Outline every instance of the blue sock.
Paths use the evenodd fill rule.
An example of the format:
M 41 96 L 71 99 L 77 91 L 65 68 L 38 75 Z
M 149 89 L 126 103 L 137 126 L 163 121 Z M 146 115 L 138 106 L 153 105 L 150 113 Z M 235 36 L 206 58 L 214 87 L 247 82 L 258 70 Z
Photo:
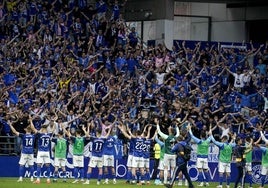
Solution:
M 199 182 L 203 182 L 204 180 L 202 171 L 199 171 L 199 173 L 198 178 Z
M 111 167 L 107 167 L 107 178 L 109 178 L 109 174 L 112 174 L 112 170 Z
M 87 179 L 89 180 L 91 177 L 91 173 L 87 173 Z
M 221 186 L 223 182 L 223 175 L 220 175 L 219 178 L 219 182 Z
M 248 174 L 247 172 L 246 177 L 248 179 L 250 187 L 252 187 L 252 174 Z
M 132 173 L 131 170 L 128 170 L 127 173 L 127 181 L 130 181 L 132 177 Z
M 146 179 L 146 173 L 140 175 L 140 180 L 143 181 Z
M 136 178 L 137 174 L 135 177 L 132 173 L 132 179 L 133 181 L 138 180 Z
M 141 174 L 139 170 L 138 172 L 137 170 L 136 175 L 137 182 L 139 182 L 140 178 L 141 178 Z
M 99 174 L 98 177 L 98 181 L 101 181 L 102 178 L 102 174 Z
M 19 169 L 19 176 L 22 177 L 23 177 L 24 171 L 24 166 L 20 166 Z
M 47 168 L 47 178 L 50 178 L 51 170 L 49 165 Z
M 65 180 L 66 178 L 66 171 L 62 171 L 62 175 Z
M 38 165 L 37 168 L 37 178 L 40 178 L 41 172 L 41 166 Z
M 261 187 L 264 187 L 266 176 L 267 175 L 261 175 Z
M 204 171 L 205 178 L 205 182 L 209 182 L 209 172 L 208 171 Z
M 54 179 L 58 179 L 58 171 L 55 171 L 54 174 Z
M 78 167 L 74 167 L 74 175 L 75 179 L 78 179 Z
M 227 183 L 227 185 L 230 185 L 231 177 L 229 176 L 226 177 Z
M 34 166 L 30 166 L 30 176 L 33 176 L 34 172 Z
M 146 179 L 146 181 L 150 181 L 150 175 L 149 171 L 146 171 L 145 175 Z
M 83 179 L 84 179 L 84 168 L 82 168 L 84 167 L 80 168 L 80 178 Z
M 115 173 L 112 173 L 111 177 L 112 175 L 112 179 L 116 178 Z

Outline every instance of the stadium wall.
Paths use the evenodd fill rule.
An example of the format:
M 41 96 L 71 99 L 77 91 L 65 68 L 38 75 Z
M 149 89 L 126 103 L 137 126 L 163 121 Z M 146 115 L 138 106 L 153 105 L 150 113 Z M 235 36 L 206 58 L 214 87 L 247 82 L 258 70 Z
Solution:
M 0 177 L 18 177 L 19 173 L 19 156 L 0 156 Z M 209 181 L 213 182 L 217 182 L 219 180 L 218 171 L 218 154 L 219 150 L 217 146 L 211 144 L 210 149 L 208 160 L 209 162 Z M 257 149 L 253 151 L 253 183 L 260 183 L 261 173 L 261 163 L 260 165 L 261 157 L 261 150 Z M 125 156 L 117 156 L 117 159 L 115 163 L 116 171 L 116 175 L 118 179 L 123 179 L 126 177 L 127 169 L 126 164 L 126 160 Z M 191 159 L 188 164 L 189 173 L 193 181 L 197 180 L 199 173 L 195 165 L 196 158 L 196 145 L 193 145 L 194 152 L 192 152 Z M 69 157 L 67 164 L 67 178 L 74 179 L 73 172 L 72 158 Z M 231 165 L 231 174 L 233 174 L 231 177 L 231 182 L 235 181 L 236 176 L 237 172 L 236 165 L 234 162 Z M 87 170 L 88 163 L 89 161 L 89 157 L 85 157 L 85 173 Z M 47 177 L 48 175 L 45 169 L 42 169 L 41 177 Z M 26 178 L 30 176 L 29 169 L 26 169 L 24 175 Z M 94 169 L 92 176 L 93 178 L 97 178 L 97 169 Z M 151 165 L 150 173 L 153 174 L 153 165 L 154 161 L 152 158 L 150 167 Z M 52 169 L 52 173 L 54 169 L 54 159 L 51 159 Z M 34 174 L 36 178 L 36 171 L 35 169 Z M 61 177 L 61 172 L 58 176 Z M 36 170 L 36 165 L 35 168 Z

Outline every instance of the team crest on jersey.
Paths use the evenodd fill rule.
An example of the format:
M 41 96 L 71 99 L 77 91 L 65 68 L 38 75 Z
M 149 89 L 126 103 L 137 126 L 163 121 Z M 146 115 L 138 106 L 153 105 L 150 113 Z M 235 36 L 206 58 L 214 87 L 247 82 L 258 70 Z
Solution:
M 260 185 L 261 181 L 261 176 L 262 178 L 261 173 L 261 165 L 255 165 L 254 167 L 253 165 L 252 172 L 252 181 L 255 183 L 259 183 Z M 268 179 L 268 178 L 266 175 L 265 183 L 267 183 Z
M 113 141 L 113 138 L 110 138 L 106 141 L 111 142 Z

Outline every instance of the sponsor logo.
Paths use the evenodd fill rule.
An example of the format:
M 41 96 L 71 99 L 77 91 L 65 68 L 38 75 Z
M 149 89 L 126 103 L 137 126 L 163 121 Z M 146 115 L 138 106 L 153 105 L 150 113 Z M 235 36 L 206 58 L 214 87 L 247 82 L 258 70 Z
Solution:
M 253 165 L 252 172 L 252 180 L 255 184 L 256 183 L 260 184 L 261 182 L 262 175 L 261 174 L 262 166 L 260 165 L 255 165 L 254 167 Z M 267 183 L 268 181 L 268 176 L 266 176 L 265 183 Z
M 202 173 L 203 178 L 205 179 L 206 177 L 203 171 L 201 172 L 199 172 L 199 171 L 195 164 L 191 164 L 189 165 L 188 166 L 188 172 L 190 176 L 192 181 L 197 181 L 199 176 L 199 173 Z M 217 171 L 218 173 L 218 169 L 217 166 L 210 166 L 208 169 L 208 175 L 209 181 L 212 180 L 216 179 L 217 174 L 218 175 Z

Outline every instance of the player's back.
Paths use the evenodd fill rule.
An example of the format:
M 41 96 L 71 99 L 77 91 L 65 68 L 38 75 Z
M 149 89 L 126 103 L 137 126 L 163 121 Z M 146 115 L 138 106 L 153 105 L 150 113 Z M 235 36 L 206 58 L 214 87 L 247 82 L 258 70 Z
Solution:
M 137 157 L 143 157 L 144 147 L 144 138 L 140 138 L 136 137 L 138 138 L 133 138 L 134 146 L 133 155 Z
M 220 147 L 219 157 L 219 161 L 227 163 L 231 162 L 231 160 L 233 149 L 231 145 L 227 143 L 224 143 L 223 147 L 221 149 Z
M 201 155 L 208 155 L 209 148 L 210 144 L 210 140 L 200 140 L 202 141 L 198 144 L 197 149 L 197 153 Z
M 82 156 L 84 151 L 85 143 L 85 138 L 83 137 L 76 137 L 72 136 L 71 139 L 73 143 L 73 155 Z
M 52 133 L 39 133 L 37 134 L 38 140 L 38 151 L 46 151 L 44 152 L 50 151 L 51 141 L 50 142 L 51 134 Z
M 67 154 L 67 149 L 68 141 L 64 138 L 57 138 L 55 148 L 55 157 L 60 158 L 66 158 Z
M 104 147 L 103 154 L 106 155 L 114 155 L 115 153 L 115 138 L 113 136 L 109 136 L 106 141 Z
M 103 154 L 104 145 L 106 141 L 106 138 L 100 137 L 91 137 L 92 145 L 92 156 L 94 156 L 101 157 Z
M 35 135 L 29 134 L 21 134 L 21 132 L 19 136 L 22 138 L 22 153 L 27 154 L 33 154 L 34 152 L 34 145 Z
M 146 158 L 150 158 L 150 150 L 152 142 L 152 139 L 145 139 L 144 142 L 144 148 L 143 157 Z

